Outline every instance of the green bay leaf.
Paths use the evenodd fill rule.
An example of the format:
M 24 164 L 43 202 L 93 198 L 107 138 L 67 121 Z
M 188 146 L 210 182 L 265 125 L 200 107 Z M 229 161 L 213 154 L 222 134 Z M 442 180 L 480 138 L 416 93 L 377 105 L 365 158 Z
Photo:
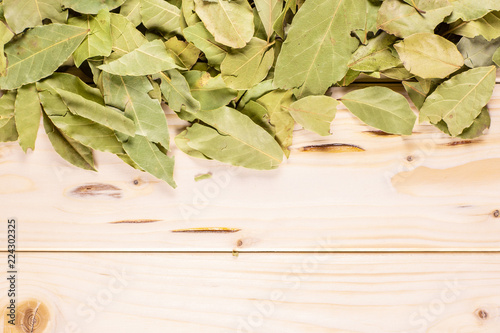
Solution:
M 173 178 L 174 158 L 166 155 L 159 149 L 155 143 L 151 142 L 145 137 L 141 135 L 137 135 L 134 137 L 130 137 L 123 145 L 123 147 L 129 157 L 141 168 L 157 178 L 165 181 L 175 189 L 176 184 Z
M 15 141 L 18 139 L 18 135 L 16 127 L 15 118 L 15 102 L 17 93 L 14 91 L 8 91 L 0 97 L 0 142 L 4 142 Z
M 416 116 L 411 109 L 407 100 L 401 95 L 386 87 L 381 87 L 375 86 L 352 91 L 346 94 L 340 100 L 354 115 L 367 124 L 388 133 L 406 135 L 410 135 L 415 124 Z
M 461 53 L 465 60 L 465 65 L 471 68 L 488 66 L 493 65 L 493 56 L 495 52 L 500 46 L 500 38 L 495 39 L 491 41 L 486 40 L 483 36 L 477 36 L 471 39 L 464 37 L 461 39 L 457 45 L 458 49 Z
M 57 72 L 45 79 L 36 83 L 38 91 L 42 91 L 46 90 L 51 91 L 52 95 L 57 95 L 57 89 L 61 89 L 77 94 L 86 99 L 93 101 L 102 105 L 104 105 L 104 100 L 99 89 L 91 87 L 82 81 L 81 79 L 74 75 L 66 73 L 61 73 Z
M 297 12 L 277 60 L 274 81 L 275 87 L 285 89 L 299 88 L 295 93 L 298 98 L 310 95 L 321 95 L 333 84 L 341 79 L 346 73 L 348 69 L 347 65 L 358 44 L 358 40 L 350 35 L 353 30 L 364 28 L 363 14 L 368 3 L 364 0 L 307 0 Z
M 173 58 L 175 62 L 179 67 L 184 68 L 190 69 L 197 61 L 200 54 L 200 50 L 195 46 L 191 43 L 184 41 L 180 40 L 176 37 L 172 37 L 167 41 L 165 43 L 166 48 Z
M 489 13 L 483 17 L 473 21 L 468 22 L 464 22 L 459 19 L 457 26 L 450 30 L 452 33 L 470 38 L 480 35 L 489 41 L 500 37 L 500 11 L 495 11 Z
M 17 34 L 21 32 L 26 28 L 42 25 L 43 20 L 47 18 L 56 23 L 65 23 L 68 16 L 68 12 L 63 10 L 61 4 L 61 0 L 4 0 L 3 3 L 5 19 L 10 28 Z
M 335 116 L 337 109 L 338 101 L 332 97 L 326 96 L 308 96 L 292 103 L 288 108 L 288 110 L 295 121 L 308 130 L 313 131 L 323 136 L 330 135 L 330 125 Z
M 207 30 L 202 21 L 184 29 L 183 33 L 186 40 L 192 43 L 205 54 L 209 64 L 214 67 L 218 68 L 226 56 L 229 50 L 223 45 L 216 42 L 212 34 Z
M 4 45 L 10 41 L 14 35 L 4 23 L 0 21 L 0 73 L 0 77 L 6 75 L 7 61 L 7 59 L 4 53 Z
M 467 140 L 473 139 L 483 135 L 485 130 L 489 128 L 491 123 L 491 120 L 487 106 L 484 106 L 480 114 L 474 120 L 471 126 L 463 130 L 463 132 L 456 137 Z M 442 120 L 435 124 L 436 127 L 446 134 L 451 135 L 449 131 L 446 123 Z
M 366 4 L 365 14 L 363 16 L 363 28 L 357 29 L 354 32 L 362 44 L 366 45 L 369 39 L 369 35 L 375 34 L 378 30 L 377 25 L 377 18 L 379 9 L 382 4 L 376 1 L 372 1 L 368 0 Z
M 274 62 L 274 49 L 266 41 L 253 37 L 250 41 L 244 48 L 232 50 L 225 58 L 221 65 L 222 78 L 228 87 L 239 90 L 245 89 L 249 89 L 263 80 L 267 75 Z
M 131 136 L 135 135 L 135 125 L 133 121 L 125 116 L 121 111 L 114 110 L 88 99 L 86 99 L 80 95 L 61 89 L 56 89 L 57 92 L 72 113 L 91 120 L 95 122 L 118 132 Z
M 115 55 L 120 56 L 128 53 L 138 48 L 142 45 L 148 42 L 142 33 L 136 29 L 134 25 L 128 19 L 121 15 L 113 13 L 111 13 L 110 19 L 111 31 L 112 45 L 112 49 Z
M 272 169 L 277 167 L 281 162 L 283 157 L 283 153 L 280 147 L 271 135 L 245 115 L 234 109 L 226 107 L 214 110 L 200 112 L 198 117 L 202 121 L 212 127 L 196 124 L 188 128 L 186 136 L 189 146 L 209 157 L 233 165 L 256 169 Z
M 185 130 L 180 133 L 174 138 L 176 146 L 179 149 L 186 154 L 193 157 L 203 159 L 211 160 L 212 159 L 208 157 L 202 153 L 195 149 L 194 149 L 188 145 L 189 140 L 185 137 L 189 131 Z
M 70 8 L 77 12 L 85 14 L 97 14 L 100 10 L 105 9 L 103 10 L 109 11 L 118 7 L 122 5 L 126 0 L 61 0 L 62 5 L 66 8 Z
M 464 61 L 462 55 L 458 50 L 455 44 L 438 35 L 430 33 L 417 33 L 407 37 L 401 42 L 394 45 L 406 69 L 413 74 L 423 78 L 444 78 L 463 67 Z
M 55 151 L 64 159 L 70 163 L 80 168 L 88 170 L 97 171 L 95 170 L 93 157 L 91 149 L 66 136 L 57 129 L 47 115 L 43 114 L 43 120 L 45 131 Z
M 293 118 L 288 111 L 287 108 L 293 101 L 291 91 L 274 90 L 274 91 L 264 95 L 257 100 L 258 103 L 265 107 L 269 115 L 269 120 L 274 129 L 276 142 L 278 142 L 286 156 L 288 157 L 290 153 L 288 147 L 292 144 L 293 136 L 293 130 L 295 123 Z
M 391 48 L 395 41 L 396 37 L 383 32 L 376 37 L 369 40 L 366 45 L 361 45 L 353 54 L 348 65 L 348 67 L 352 70 L 363 72 L 373 72 L 380 71 L 395 67 L 401 64 L 401 60 L 393 55 Z
M 217 109 L 228 104 L 229 102 L 237 97 L 237 91 L 227 86 L 220 75 L 213 77 L 207 72 L 195 71 L 190 71 L 184 74 L 184 75 L 191 89 L 191 94 L 200 104 L 202 110 L 210 110 Z
M 423 32 L 432 33 L 435 27 L 440 23 L 452 12 L 453 8 L 447 0 L 414 0 L 416 6 L 420 11 L 413 6 L 407 4 L 399 0 L 385 0 L 382 5 L 378 13 L 377 24 L 379 29 L 383 30 L 390 34 L 403 38 L 411 35 L 415 33 L 419 33 Z
M 34 149 L 41 116 L 41 108 L 35 84 L 29 84 L 18 89 L 15 104 L 15 119 L 17 131 L 19 135 L 19 143 L 25 153 L 28 148 Z
M 266 94 L 274 90 L 273 85 L 273 80 L 269 79 L 261 82 L 245 92 L 238 102 L 238 109 L 242 109 L 249 101 L 254 101 Z
M 497 65 L 495 66 L 500 67 L 500 46 L 494 53 L 492 59 L 492 61 Z
M 214 37 L 215 41 L 224 45 L 234 48 L 242 48 L 248 43 L 253 36 L 254 32 L 253 13 L 251 8 L 247 0 L 234 0 L 230 1 L 224 0 L 215 0 L 211 1 L 199 0 L 194 0 L 195 4 L 195 11 L 206 27 L 206 28 Z
M 164 112 L 158 100 L 150 98 L 149 93 L 153 88 L 149 80 L 145 77 L 117 76 L 106 73 L 103 73 L 103 86 L 104 96 L 107 104 L 125 111 L 125 115 L 134 121 L 136 125 L 136 136 L 139 135 L 146 137 L 149 142 L 159 143 L 167 150 L 169 146 L 169 135 L 166 117 Z
M 171 70 L 169 71 L 160 73 L 159 76 L 161 80 L 161 91 L 169 106 L 173 110 L 178 112 L 184 108 L 188 112 L 195 113 L 201 109 L 200 102 L 192 96 L 189 85 L 185 77 L 176 70 Z
M 183 18 L 185 22 L 187 27 L 193 26 L 194 25 L 201 21 L 195 12 L 195 5 L 193 0 L 182 0 L 182 4 L 181 9 L 183 16 Z
M 89 119 L 72 114 L 62 99 L 57 93 L 55 86 L 59 85 L 62 83 L 68 83 L 64 88 L 70 91 L 85 91 L 76 85 L 71 86 L 71 80 L 62 76 L 71 76 L 67 74 L 61 74 L 59 78 L 46 80 L 42 83 L 38 83 L 39 97 L 45 113 L 50 119 L 53 125 L 67 137 L 72 139 L 90 148 L 106 152 L 117 154 L 123 153 L 122 145 L 115 136 L 115 132 L 109 128 L 96 123 Z M 102 102 L 102 95 L 96 103 Z M 95 95 L 90 97 L 94 99 Z M 86 94 L 88 97 L 88 89 Z
M 149 29 L 157 31 L 161 33 L 165 36 L 170 36 L 176 34 L 180 34 L 180 16 L 181 12 L 179 8 L 169 2 L 162 0 L 140 0 L 140 12 L 144 26 Z
M 87 29 L 73 26 L 58 24 L 47 25 L 36 27 L 28 31 L 20 38 L 8 44 L 5 48 L 8 60 L 7 75 L 0 78 L 0 89 L 15 89 L 25 84 L 32 83 L 50 75 L 61 65 L 65 62 L 68 58 L 76 49 L 87 35 Z
M 274 137 L 276 133 L 274 127 L 271 125 L 269 115 L 266 108 L 262 105 L 250 99 L 240 111 L 247 116 L 256 124 L 263 128 L 270 134 Z
M 420 121 L 429 121 L 435 125 L 442 120 L 446 123 L 449 131 L 452 136 L 457 136 L 473 123 L 474 119 L 480 114 L 482 109 L 488 102 L 491 97 L 495 85 L 496 69 L 493 65 L 489 67 L 480 67 L 472 69 L 457 75 L 439 85 L 433 93 L 428 96 L 420 111 Z
M 500 10 L 500 2 L 497 0 L 483 0 L 479 1 L 475 0 L 449 0 L 451 5 L 453 6 L 453 10 L 452 14 L 447 18 L 446 22 L 450 23 L 461 19 L 464 21 L 469 21 L 478 19 L 484 16 L 491 11 L 496 10 Z
M 279 17 L 283 8 L 283 0 L 255 0 L 255 5 L 259 16 L 269 39 L 274 32 L 273 26 L 275 22 Z
M 174 68 L 179 68 L 172 57 L 168 52 L 164 44 L 161 40 L 155 40 L 150 42 L 149 42 L 113 61 L 98 67 L 100 69 L 111 74 L 125 76 L 138 76 L 154 74 Z
M 69 19 L 68 24 L 88 29 L 89 31 L 87 36 L 79 47 L 74 51 L 73 56 L 74 60 L 77 67 L 80 67 L 83 61 L 89 58 L 97 56 L 109 56 L 112 50 L 112 43 L 110 21 L 110 13 L 105 10 L 101 10 L 96 16 L 86 15 Z
M 403 81 L 402 83 L 410 98 L 419 111 L 423 104 L 424 103 L 429 91 L 422 86 L 420 82 L 407 81 Z
M 293 15 L 291 13 L 295 14 L 297 9 L 296 0 L 285 0 L 285 5 L 279 16 L 278 16 L 273 25 L 273 29 L 276 33 L 279 36 L 283 39 L 285 39 L 285 26 L 288 21 L 288 18 Z
M 141 12 L 140 14 L 141 4 L 141 0 L 126 0 L 124 4 L 120 7 L 120 15 L 123 16 L 131 22 L 134 26 L 138 26 L 142 21 Z

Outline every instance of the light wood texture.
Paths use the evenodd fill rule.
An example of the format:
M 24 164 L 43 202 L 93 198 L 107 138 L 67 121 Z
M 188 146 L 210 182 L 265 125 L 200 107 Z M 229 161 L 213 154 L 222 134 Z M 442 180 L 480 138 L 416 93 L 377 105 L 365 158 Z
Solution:
M 55 153 L 41 128 L 35 151 L 24 154 L 16 142 L 0 144 L 0 205 L 4 216 L 18 218 L 19 250 L 201 251 L 314 251 L 319 239 L 326 236 L 333 240 L 324 251 L 500 251 L 500 84 L 490 103 L 492 125 L 488 134 L 472 141 L 449 138 L 428 124 L 417 125 L 412 136 L 386 136 L 363 124 L 341 106 L 333 124 L 331 137 L 321 137 L 297 127 L 291 157 L 279 168 L 272 171 L 257 171 L 231 167 L 217 162 L 194 159 L 173 148 L 176 161 L 175 178 L 179 186 L 175 190 L 151 176 L 133 169 L 111 154 L 96 153 L 98 173 L 80 170 L 70 165 Z M 177 134 L 185 124 L 174 115 L 168 115 L 172 135 Z M 333 89 L 333 96 L 339 97 L 349 90 L 364 87 L 358 84 L 346 89 Z M 194 176 L 209 172 L 213 174 L 212 179 L 195 182 Z M 0 248 L 5 248 L 4 232 L 0 234 Z M 401 84 L 388 84 L 395 89 L 402 92 Z
M 35 328 L 31 333 L 51 333 L 82 332 L 102 333 L 117 332 L 124 333 L 141 332 L 156 333 L 173 332 L 178 333 L 307 332 L 419 333 L 471 332 L 494 333 L 500 332 L 500 254 L 241 254 L 236 258 L 230 254 L 46 253 L 23 253 L 19 259 L 18 304 L 23 305 L 30 300 L 30 306 L 25 306 L 28 314 L 38 315 L 36 323 L 45 330 Z M 7 290 L 7 280 L 0 279 L 0 290 Z M 5 298 L 2 294 L 0 307 L 4 310 Z M 18 333 L 8 327 L 3 332 Z M 26 318 L 28 330 L 31 322 Z

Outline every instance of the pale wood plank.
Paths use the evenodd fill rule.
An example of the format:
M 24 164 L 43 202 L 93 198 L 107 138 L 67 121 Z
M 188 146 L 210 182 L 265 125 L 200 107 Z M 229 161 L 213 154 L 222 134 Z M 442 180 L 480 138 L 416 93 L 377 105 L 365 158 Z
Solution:
M 332 127 L 333 136 L 321 137 L 297 127 L 291 157 L 279 169 L 271 171 L 256 171 L 229 167 L 220 163 L 193 159 L 174 149 L 176 164 L 175 176 L 179 186 L 176 190 L 148 175 L 132 169 L 110 154 L 96 153 L 99 173 L 77 170 L 54 153 L 46 136 L 41 129 L 35 152 L 25 155 L 16 143 L 0 144 L 0 206 L 5 217 L 14 216 L 19 219 L 19 250 L 122 250 L 203 251 L 272 251 L 276 250 L 303 251 L 313 250 L 319 237 L 327 236 L 336 241 L 324 250 L 345 251 L 437 250 L 500 251 L 500 176 L 500 85 L 490 103 L 492 126 L 488 134 L 473 141 L 451 139 L 427 124 L 417 125 L 413 135 L 408 137 L 379 135 L 344 109 L 340 109 Z M 334 147 L 336 153 L 303 151 L 307 145 L 351 144 L 364 149 Z M 172 232 L 180 228 L 231 227 L 233 232 Z M 168 115 L 172 133 L 177 133 L 185 124 L 174 115 Z M 195 182 L 194 176 L 211 171 L 214 179 Z M 336 97 L 363 84 L 345 89 L 335 89 L 333 93 Z M 4 248 L 5 240 L 3 232 L 0 236 L 0 247 Z M 400 85 L 391 84 L 393 88 L 401 91 Z
M 500 254 L 311 254 L 240 254 L 239 258 L 226 254 L 164 254 L 96 253 L 92 254 L 60 253 L 23 253 L 19 260 L 18 307 L 27 299 L 33 299 L 31 310 L 40 302 L 38 317 L 39 328 L 47 324 L 46 330 L 34 329 L 34 333 L 90 332 L 94 333 L 169 332 L 360 332 L 372 333 L 405 332 L 472 332 L 491 333 L 500 331 Z M 6 296 L 2 293 L 0 304 L 2 312 L 7 301 Z M 0 290 L 7 290 L 7 280 L 0 279 Z M 12 330 L 4 327 L 3 333 L 26 332 Z

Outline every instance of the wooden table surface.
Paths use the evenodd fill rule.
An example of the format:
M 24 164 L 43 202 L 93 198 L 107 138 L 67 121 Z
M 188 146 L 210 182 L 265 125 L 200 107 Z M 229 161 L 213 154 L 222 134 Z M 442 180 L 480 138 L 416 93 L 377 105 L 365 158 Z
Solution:
M 175 190 L 150 175 L 132 169 L 111 154 L 95 153 L 99 173 L 79 170 L 65 162 L 52 149 L 42 128 L 39 133 L 35 151 L 24 154 L 17 143 L 0 143 L 0 203 L 3 229 L 0 236 L 4 271 L 7 266 L 7 218 L 17 219 L 17 288 L 18 326 L 6 325 L 9 281 L 0 278 L 1 329 L 8 333 L 207 332 L 288 332 L 363 332 L 370 333 L 411 332 L 500 332 L 500 83 L 489 104 L 492 120 L 488 134 L 472 141 L 447 137 L 429 124 L 418 124 L 411 136 L 385 135 L 363 124 L 340 105 L 330 137 L 322 137 L 297 127 L 290 159 L 274 171 L 254 171 L 188 157 L 172 147 L 176 159 L 175 178 L 179 186 Z M 186 124 L 170 113 L 168 119 L 172 136 Z M 358 82 L 349 88 L 332 88 L 334 98 L 367 84 Z M 196 182 L 193 177 L 209 172 L 214 177 Z M 404 92 L 400 83 L 383 83 L 397 91 Z

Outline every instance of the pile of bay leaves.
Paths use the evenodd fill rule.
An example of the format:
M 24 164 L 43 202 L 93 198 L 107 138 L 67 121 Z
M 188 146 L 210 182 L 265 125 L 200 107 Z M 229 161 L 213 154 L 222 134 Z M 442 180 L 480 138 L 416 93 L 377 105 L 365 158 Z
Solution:
M 18 141 L 23 150 L 34 147 L 41 116 L 46 132 L 56 152 L 69 162 L 84 169 L 94 170 L 93 150 L 113 153 L 133 167 L 148 172 L 175 187 L 173 176 L 174 159 L 169 156 L 170 142 L 166 118 L 161 102 L 165 103 L 190 125 L 175 137 L 175 145 L 188 155 L 255 169 L 275 169 L 289 153 L 295 123 L 321 135 L 328 135 L 339 101 L 325 95 L 330 86 L 349 86 L 360 74 L 400 80 L 416 108 L 421 122 L 427 121 L 451 136 L 471 138 L 481 135 L 491 122 L 486 105 L 492 95 L 496 74 L 495 64 L 500 65 L 500 0 L 149 0 L 3 0 L 0 5 L 0 88 L 3 92 L 0 102 L 0 141 Z M 403 135 L 411 134 L 417 117 L 406 98 L 390 89 L 377 85 L 348 92 L 339 100 L 359 119 L 384 132 Z

